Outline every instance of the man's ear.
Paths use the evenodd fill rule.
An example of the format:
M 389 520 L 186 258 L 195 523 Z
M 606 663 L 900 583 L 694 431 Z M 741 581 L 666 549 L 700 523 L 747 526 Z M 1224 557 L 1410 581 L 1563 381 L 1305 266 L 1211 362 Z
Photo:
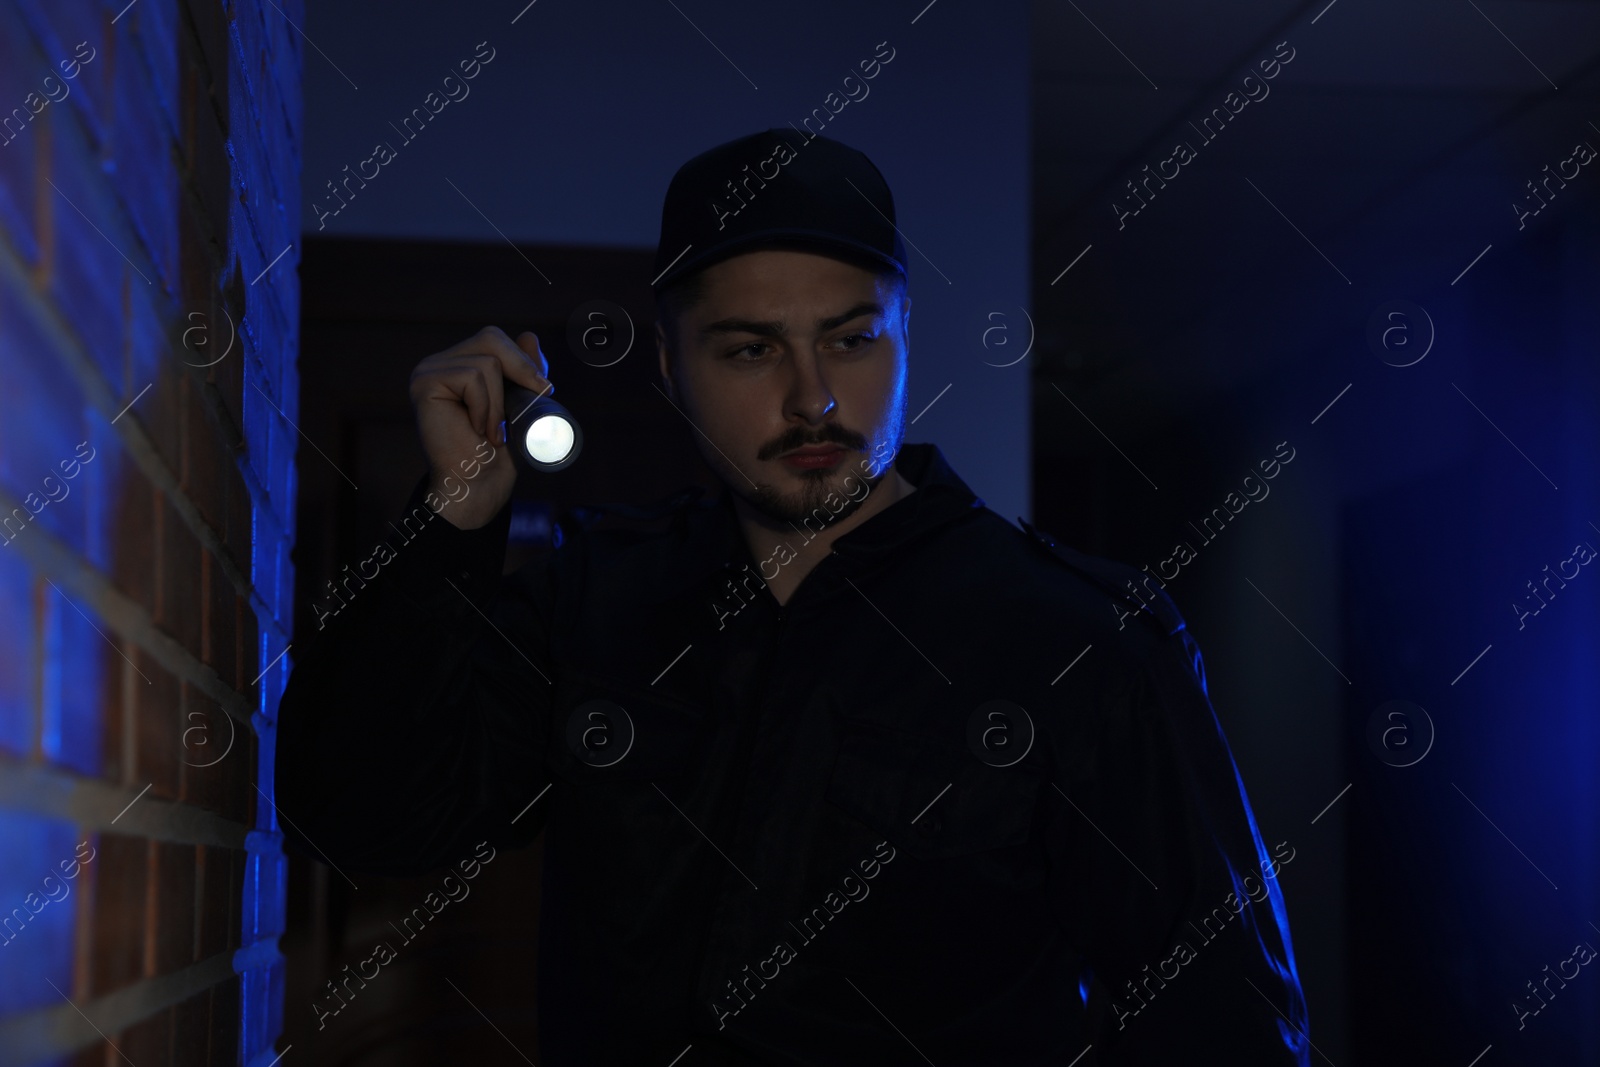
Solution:
M 669 395 L 673 392 L 672 380 L 669 370 L 669 362 L 667 345 L 664 329 L 659 319 L 655 324 L 656 340 L 658 352 L 658 368 Z

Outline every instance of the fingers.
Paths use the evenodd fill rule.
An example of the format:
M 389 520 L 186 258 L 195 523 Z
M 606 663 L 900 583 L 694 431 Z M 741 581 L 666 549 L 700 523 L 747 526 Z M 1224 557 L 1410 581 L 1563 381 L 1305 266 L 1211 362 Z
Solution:
M 476 432 L 493 442 L 500 443 L 499 428 L 503 415 L 503 400 L 504 392 L 497 363 L 482 355 L 466 356 L 467 364 L 464 368 L 461 397 L 467 408 L 470 422 Z
M 421 416 L 426 404 L 429 408 L 438 403 L 465 408 L 469 427 L 493 440 L 488 431 L 497 424 L 489 421 L 500 417 L 504 391 L 499 361 L 491 355 L 470 353 L 454 354 L 447 351 L 427 357 L 412 371 L 410 391 L 412 402 Z
M 536 335 L 525 331 L 515 343 L 500 327 L 487 326 L 471 338 L 447 349 L 444 355 L 467 355 L 482 354 L 494 357 L 504 378 L 537 392 L 545 391 L 549 384 L 547 378 L 547 363 L 539 347 Z
M 537 336 L 531 331 L 526 331 L 517 336 L 516 343 L 530 358 L 538 372 L 539 376 L 545 380 L 543 384 L 548 384 L 548 362 L 541 350 Z M 553 385 L 549 389 L 553 393 Z
M 426 359 L 413 372 L 413 403 L 433 397 L 457 399 L 466 409 L 470 425 L 487 440 L 505 444 L 506 381 L 544 396 L 555 392 L 547 377 L 548 365 L 534 333 L 525 330 L 514 343 L 502 329 L 489 325 L 472 337 Z

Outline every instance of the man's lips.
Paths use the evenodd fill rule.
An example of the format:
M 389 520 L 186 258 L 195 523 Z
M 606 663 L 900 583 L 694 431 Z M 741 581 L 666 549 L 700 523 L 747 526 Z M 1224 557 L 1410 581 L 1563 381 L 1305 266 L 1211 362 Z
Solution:
M 779 457 L 786 465 L 803 469 L 819 469 L 833 466 L 842 460 L 849 450 L 841 446 L 830 445 L 828 446 L 811 446 L 786 453 Z
M 808 446 L 785 453 L 779 458 L 804 457 L 809 457 L 826 455 L 835 452 L 845 451 L 844 446 L 834 445 L 821 445 L 819 446 Z

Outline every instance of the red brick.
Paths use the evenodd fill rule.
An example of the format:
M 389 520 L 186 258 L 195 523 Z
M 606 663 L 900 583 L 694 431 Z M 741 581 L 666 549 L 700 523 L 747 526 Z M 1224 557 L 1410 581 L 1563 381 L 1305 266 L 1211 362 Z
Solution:
M 42 226 L 47 216 L 36 209 L 40 187 L 54 195 L 37 173 L 41 161 L 48 154 L 41 148 L 38 125 L 44 117 L 43 113 L 29 120 L 19 134 L 15 121 L 9 130 L 0 128 L 0 193 L 0 223 L 29 266 L 37 265 L 40 257 L 40 245 L 35 229 L 35 218 Z M 31 76 L 44 61 L 20 21 L 13 5 L 2 5 L 0 9 L 0 95 L 0 119 L 12 116 L 11 108 L 20 107 L 26 116 L 32 113 L 24 103 L 27 93 L 39 91 Z M 58 104 L 46 105 L 46 112 Z
M 209 1062 L 207 1057 L 208 1049 L 211 993 L 209 989 L 199 993 L 173 1008 L 173 1052 L 172 1067 L 203 1067 Z
M 220 534 L 225 530 L 226 476 L 226 460 L 228 449 L 221 433 L 207 410 L 204 386 L 187 376 L 184 403 L 183 464 L 180 482 L 185 493 L 196 506 L 213 530 Z
M 208 368 L 208 383 L 215 388 L 217 399 L 228 423 L 235 428 L 232 444 L 236 451 L 242 446 L 244 419 L 244 356 L 247 346 L 246 338 L 242 331 L 244 324 L 239 311 L 231 307 L 220 294 L 213 304 L 217 309 L 215 321 L 233 334 L 233 347 L 227 356 Z
M 179 338 L 197 312 L 218 339 L 241 332 L 248 303 L 259 379 L 294 418 L 292 369 L 283 365 L 298 317 L 291 279 L 275 276 L 249 291 L 235 253 L 258 269 L 295 236 L 301 42 L 278 13 L 208 0 L 149 0 L 111 20 L 123 8 L 22 0 L 0 8 L 0 88 L 87 36 L 99 53 L 73 85 L 72 102 L 52 104 L 0 158 L 0 230 L 34 271 L 17 296 L 53 302 L 127 412 L 113 432 L 139 424 L 180 486 L 170 498 L 108 438 L 94 473 L 90 549 L 79 549 L 118 589 L 228 684 L 247 690 L 261 659 L 254 610 L 225 572 L 252 574 L 253 502 L 240 471 L 247 343 L 243 336 L 217 365 L 184 367 Z M 137 812 L 94 840 L 99 852 L 80 875 L 72 995 L 80 1003 L 234 948 L 239 942 L 245 852 L 156 842 L 136 836 Z M 227 718 L 213 701 L 132 646 L 102 650 L 111 670 L 86 703 L 95 713 L 77 727 L 94 731 L 104 757 L 78 769 L 124 785 L 129 798 L 149 786 L 142 805 L 171 798 L 250 823 L 258 797 L 252 785 L 260 749 L 247 727 Z M 240 981 L 233 979 L 109 1035 L 63 1061 L 84 1067 L 117 1063 L 233 1063 L 238 1060 Z M 185 765 L 184 731 L 198 724 L 192 710 L 217 734 L 225 721 L 236 746 L 215 769 Z M 258 434 L 255 468 L 268 472 L 259 493 L 287 517 L 294 476 L 279 460 L 289 452 Z M 65 405 L 32 404 L 53 432 L 89 411 L 78 397 Z M 227 547 L 212 550 L 183 518 L 186 498 Z M 272 529 L 263 553 L 265 571 L 277 571 L 288 544 L 283 531 Z M 88 222 L 42 179 L 48 176 L 90 217 Z M 58 458 L 47 434 L 32 434 L 52 464 Z M 234 47 L 230 7 L 247 23 Z M 33 455 L 10 447 L 1 463 Z M 302 4 L 284 4 L 291 18 L 303 18 Z M 282 590 L 268 587 L 261 596 L 275 604 Z M 243 211 L 235 193 L 242 188 L 252 197 Z M 225 293 L 218 285 L 225 265 L 231 282 Z
M 228 26 L 230 16 L 218 0 L 186 0 L 184 7 L 188 17 L 187 24 L 194 36 L 191 40 L 198 45 L 198 57 L 204 64 L 203 79 L 220 94 L 220 114 L 227 114 L 226 102 L 229 62 L 229 43 Z
M 92 1044 L 80 1050 L 69 1059 L 64 1062 L 66 1067 L 107 1067 L 108 1061 L 107 1056 L 117 1058 L 116 1054 L 105 1041 L 97 1041 Z
M 57 872 L 73 884 L 72 906 L 75 935 L 72 986 L 73 999 L 90 997 L 91 976 L 95 958 L 99 950 L 94 938 L 93 918 L 95 903 L 94 876 L 82 859 L 88 856 L 90 866 L 99 855 L 89 852 L 89 848 L 98 849 L 98 843 L 92 835 L 86 835 L 74 849 L 74 857 L 57 859 Z
M 85 33 L 85 37 L 98 53 L 95 59 L 84 68 L 78 80 L 87 97 L 82 109 L 97 151 L 103 151 L 109 139 L 109 124 L 114 113 L 113 95 L 117 64 L 127 60 L 118 54 L 119 44 L 117 27 L 102 15 L 100 19 L 100 33 L 98 39 Z
M 248 854 L 243 850 L 231 850 L 230 855 L 232 872 L 225 946 L 225 950 L 231 951 L 240 948 L 242 937 L 242 894 L 248 862 Z
M 256 797 L 256 763 L 258 744 L 253 730 L 233 718 L 216 708 L 216 725 L 210 727 L 217 739 L 215 751 L 203 759 L 190 754 L 190 760 L 201 761 L 217 760 L 210 766 L 186 768 L 187 780 L 195 783 L 190 790 L 192 802 L 238 824 L 254 825 L 254 801 Z M 225 757 L 219 758 L 227 744 L 231 724 L 235 743 Z
M 113 1040 L 127 1062 L 133 1064 L 167 1064 L 171 1062 L 171 1051 L 173 1031 L 173 1009 L 168 1008 L 125 1029 Z
M 198 659 L 201 655 L 200 627 L 202 610 L 201 571 L 202 549 L 198 539 L 170 501 L 162 500 L 162 535 L 160 561 L 161 579 L 156 624 L 175 638 Z
M 98 997 L 139 980 L 143 967 L 146 920 L 147 843 L 145 839 L 118 834 L 101 834 L 91 843 L 95 849 L 92 860 L 84 867 L 92 879 L 94 899 L 89 933 L 96 947 L 91 965 L 89 996 Z
M 0 747 L 21 758 L 27 758 L 35 744 L 35 716 L 36 668 L 41 646 L 36 603 L 42 583 L 14 547 L 0 548 L 0 575 L 0 617 L 7 619 L 5 639 L 0 641 L 0 706 L 9 710 L 0 719 Z M 25 527 L 19 537 L 30 533 Z
M 208 547 L 201 545 L 199 581 L 201 613 L 200 618 L 201 648 L 200 656 L 202 663 L 211 664 L 214 645 L 214 635 L 212 631 L 214 609 L 213 586 L 219 577 L 212 552 Z
M 208 551 L 205 557 L 204 574 L 206 614 L 203 629 L 205 644 L 202 656 L 203 661 L 215 670 L 223 684 L 238 689 L 238 595 L 231 579 Z
M 211 242 L 218 247 L 222 247 L 222 238 L 228 231 L 231 188 L 231 162 L 228 156 L 222 121 L 212 106 L 210 99 L 197 91 L 197 103 L 194 115 L 193 141 L 184 158 L 185 177 L 200 206 L 200 219 Z
M 141 973 L 147 979 L 156 976 L 156 953 L 158 946 L 156 939 L 156 921 L 160 905 L 160 887 L 158 881 L 158 842 L 147 837 L 144 842 L 146 851 L 145 884 L 144 940 Z
M 230 899 L 242 889 L 232 882 L 234 871 L 233 850 L 201 845 L 197 850 L 196 862 L 200 885 L 197 905 L 201 919 L 197 957 L 202 961 L 228 949 L 229 942 L 228 925 L 230 913 Z
M 119 397 L 118 410 L 135 409 L 142 423 L 151 415 L 150 404 L 160 377 L 162 365 L 168 362 L 172 339 L 169 335 L 170 305 L 164 294 L 129 275 L 125 285 L 127 314 L 121 374 L 109 382 Z
M 92 124 L 98 122 L 97 103 L 103 103 L 101 91 L 109 86 L 107 71 L 100 69 L 106 65 L 109 18 L 93 5 L 64 4 L 43 0 L 23 0 L 6 6 L 20 9 L 42 51 L 37 60 L 38 66 L 28 64 L 41 76 L 48 73 L 61 78 L 70 67 L 61 68 L 60 61 L 73 59 L 79 42 L 85 42 L 96 51 L 88 64 L 80 64 L 76 79 L 64 81 L 74 89 L 67 100 L 75 101 L 80 115 Z
M 223 325 L 231 325 L 235 342 L 227 358 L 220 360 L 211 368 L 212 380 L 219 392 L 223 406 L 234 426 L 242 430 L 246 425 L 243 415 L 244 363 L 248 340 L 245 335 L 246 279 L 241 276 L 242 268 L 235 253 L 230 263 L 224 262 L 223 267 L 232 271 L 231 280 L 214 302 L 216 317 Z
M 212 324 L 217 324 L 218 349 L 225 350 L 232 331 L 216 312 L 218 255 L 213 233 L 207 230 L 193 201 L 185 198 L 178 213 L 180 287 L 178 296 L 184 332 L 193 327 L 203 328 L 203 333 L 186 334 L 180 330 L 178 358 L 198 366 L 206 364 L 217 357 L 211 353 Z
M 102 703 L 102 756 L 100 776 L 108 781 L 122 784 L 125 694 L 129 675 L 138 683 L 143 683 L 129 668 L 123 656 L 133 657 L 134 653 L 131 643 L 108 633 L 116 643 L 121 655 L 114 654 L 107 661 L 109 668 L 106 674 L 105 691 Z
M 217 264 L 216 251 L 198 218 L 198 212 L 191 198 L 185 197 L 178 211 L 179 290 L 177 300 L 181 327 L 173 350 L 180 360 L 200 366 L 215 358 L 209 354 Z
M 110 577 L 114 585 L 153 617 L 157 609 L 158 546 L 160 539 L 161 512 L 157 507 L 158 491 L 133 462 L 121 456 L 102 453 L 96 460 L 117 466 L 117 477 L 106 480 L 108 485 L 117 486 L 118 498 L 106 508 L 106 516 L 111 528 L 112 561 Z
M 109 382 L 121 381 L 125 321 L 121 297 L 126 275 L 132 273 L 131 284 L 159 287 L 141 247 L 128 226 L 116 194 L 96 157 L 62 121 L 49 128 L 49 177 L 57 188 L 43 187 L 55 201 L 50 204 L 50 240 L 43 253 L 50 269 L 46 283 L 49 298 L 61 309 L 70 309 L 66 322 Z M 98 59 L 80 75 L 80 83 L 99 63 Z M 45 132 L 34 128 L 28 136 Z
M 75 443 L 87 440 L 86 393 L 50 339 L 33 330 L 23 307 L 38 300 L 38 295 L 25 286 L 0 286 L 0 322 L 7 334 L 6 357 L 0 361 L 0 396 L 10 398 L 0 423 L 0 474 L 20 503 L 30 491 L 45 497 L 44 476 L 62 476 L 61 462 L 73 459 Z M 68 515 L 82 515 L 82 508 L 67 502 L 45 508 L 34 522 L 70 539 L 75 549 L 83 550 L 81 529 L 67 534 L 67 525 L 76 525 Z M 108 357 L 109 363 L 121 369 L 119 348 Z M 113 286 L 111 304 L 119 301 L 120 282 Z
M 202 67 L 203 59 L 198 44 L 189 32 L 186 18 L 180 17 L 180 32 L 177 39 L 176 68 L 178 78 L 177 115 L 178 120 L 177 135 L 180 163 L 187 176 L 187 161 L 193 156 L 194 122 L 199 99 L 204 90 L 200 85 L 206 76 Z
M 232 1064 L 236 1062 L 239 1036 L 240 979 L 236 974 L 211 989 L 211 1018 L 208 1062 L 214 1064 Z
M 226 473 L 227 491 L 227 519 L 225 539 L 230 559 L 239 570 L 247 576 L 251 574 L 251 550 L 253 535 L 252 521 L 254 504 L 249 488 L 237 463 L 231 455 Z
M 242 428 L 234 422 L 223 396 L 223 391 L 217 377 L 217 369 L 230 361 L 224 358 L 208 369 L 209 377 L 206 384 L 208 411 L 224 451 L 219 455 L 226 455 L 229 462 L 234 462 L 237 453 L 245 444 Z
M 147 783 L 152 785 L 150 795 L 175 801 L 181 793 L 181 752 L 183 723 L 180 708 L 181 694 L 178 680 L 146 654 L 139 651 L 133 657 L 145 678 L 137 678 L 133 691 L 135 747 L 134 783 L 141 788 Z
M 194 962 L 195 934 L 195 846 L 171 843 L 159 842 L 155 844 L 156 916 L 153 941 L 154 953 L 154 975 L 169 974 Z
M 242 593 L 234 595 L 235 618 L 234 629 L 234 688 L 253 700 L 245 671 L 255 660 L 253 654 L 255 643 L 255 615 L 247 595 Z
M 153 95 L 167 122 L 166 136 L 175 137 L 179 121 L 178 100 L 179 91 L 177 33 L 181 21 L 175 0 L 162 0 L 156 3 L 143 3 L 129 10 L 118 24 L 130 26 L 139 57 L 154 89 Z
M 185 717 L 187 724 L 188 742 L 183 757 L 184 801 L 238 823 L 250 826 L 253 812 L 255 763 L 258 754 L 256 740 L 250 728 L 228 715 L 216 704 L 194 689 L 188 687 Z
M 184 683 L 184 726 L 181 739 L 183 771 L 183 802 L 220 813 L 225 807 L 227 771 L 220 769 L 223 763 L 239 758 L 241 727 L 227 715 L 218 703 L 188 683 Z
M 235 744 L 229 756 L 207 770 L 213 772 L 215 784 L 208 788 L 208 799 L 213 801 L 219 814 L 232 821 L 253 827 L 255 804 L 258 796 L 255 787 L 256 762 L 258 758 L 258 742 L 252 730 L 246 725 L 235 723 Z M 219 726 L 218 730 L 225 730 L 227 726 Z
M 176 475 L 181 471 L 181 448 L 180 431 L 184 390 L 187 386 L 187 380 L 178 361 L 166 359 L 157 362 L 155 376 L 151 389 L 125 418 L 137 416 L 167 468 Z
M 157 4 L 137 7 L 115 28 L 118 33 L 114 91 L 112 95 L 113 120 L 110 135 L 112 153 L 117 165 L 109 176 L 156 271 L 143 268 L 155 284 L 175 293 L 177 228 L 174 207 L 179 198 L 173 133 L 170 127 L 166 102 L 174 94 L 171 58 L 152 57 L 129 37 L 138 21 L 161 7 Z M 168 36 L 163 53 L 175 51 Z M 161 72 L 152 76 L 152 64 Z M 170 85 L 163 91 L 162 79 Z
M 253 706 L 257 706 L 254 680 L 261 669 L 258 649 L 259 643 L 259 622 L 253 601 L 245 600 L 241 607 L 240 644 L 240 689 L 250 697 Z

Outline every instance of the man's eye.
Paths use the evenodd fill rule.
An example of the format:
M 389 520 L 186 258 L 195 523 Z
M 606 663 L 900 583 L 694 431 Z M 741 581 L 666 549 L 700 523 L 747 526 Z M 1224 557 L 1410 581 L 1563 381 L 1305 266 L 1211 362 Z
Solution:
M 845 345 L 846 350 L 852 351 L 865 346 L 876 340 L 877 335 L 873 333 L 855 333 L 838 339 L 842 345 L 846 342 L 857 342 L 853 344 Z
M 729 357 L 736 358 L 741 358 L 747 355 L 753 358 L 757 358 L 762 354 L 758 352 L 752 353 L 751 349 L 764 349 L 770 346 L 760 342 L 752 342 L 736 349 L 728 353 Z

